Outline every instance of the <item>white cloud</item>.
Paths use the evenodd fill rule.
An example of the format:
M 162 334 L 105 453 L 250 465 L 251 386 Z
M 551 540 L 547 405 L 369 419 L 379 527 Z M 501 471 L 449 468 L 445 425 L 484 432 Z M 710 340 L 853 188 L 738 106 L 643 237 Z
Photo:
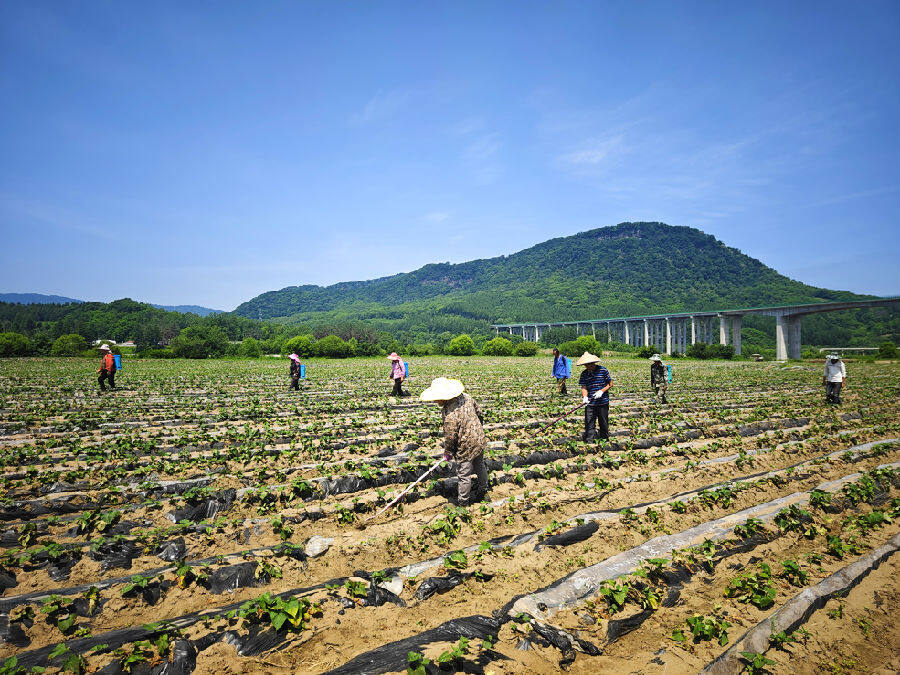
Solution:
M 462 150 L 461 156 L 464 163 L 469 168 L 475 181 L 481 185 L 488 185 L 494 182 L 502 175 L 504 168 L 497 155 L 502 147 L 498 133 L 486 133 L 472 139 Z
M 558 158 L 561 163 L 571 165 L 593 165 L 601 163 L 612 155 L 621 154 L 626 151 L 624 142 L 625 134 L 618 134 L 610 138 L 602 139 L 592 139 L 579 148 L 565 153 Z
M 444 222 L 450 218 L 450 214 L 446 212 L 431 212 L 425 215 L 425 219 L 431 222 L 438 223 Z
M 392 118 L 409 105 L 412 98 L 411 91 L 399 88 L 386 91 L 379 91 L 363 106 L 362 110 L 350 116 L 350 123 L 354 126 L 361 126 Z
M 483 118 L 472 116 L 458 122 L 450 127 L 451 134 L 459 138 L 461 144 L 460 157 L 463 164 L 468 170 L 476 183 L 480 185 L 487 185 L 496 181 L 504 173 L 504 167 L 500 157 L 500 152 L 503 146 L 499 133 L 491 131 Z

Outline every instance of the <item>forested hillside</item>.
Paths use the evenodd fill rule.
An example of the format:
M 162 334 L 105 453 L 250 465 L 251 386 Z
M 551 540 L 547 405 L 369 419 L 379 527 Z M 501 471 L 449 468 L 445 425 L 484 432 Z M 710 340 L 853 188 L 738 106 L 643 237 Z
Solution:
M 86 302 L 75 304 L 20 304 L 0 302 L 0 332 L 10 331 L 25 335 L 43 344 L 48 344 L 63 335 L 77 333 L 88 339 L 134 340 L 138 345 L 149 346 L 172 340 L 183 328 L 194 325 L 215 325 L 222 329 L 231 340 L 238 340 L 250 335 L 257 337 L 266 332 L 259 322 L 230 314 L 216 314 L 203 318 L 196 315 L 164 310 L 126 298 L 108 303 Z
M 695 309 L 716 309 L 874 297 L 813 287 L 790 279 L 758 261 L 696 229 L 655 223 L 625 223 L 547 241 L 511 255 L 456 264 L 430 264 L 412 272 L 368 281 L 346 282 L 324 287 L 309 285 L 291 287 L 263 294 L 237 307 L 235 314 L 294 323 L 360 319 L 411 342 L 426 341 L 438 335 L 468 331 L 484 332 L 492 322 L 581 320 Z M 874 343 L 883 338 L 896 338 L 900 326 L 895 311 L 867 310 L 807 319 L 803 341 L 820 344 Z M 769 332 L 771 320 L 749 319 L 747 326 Z

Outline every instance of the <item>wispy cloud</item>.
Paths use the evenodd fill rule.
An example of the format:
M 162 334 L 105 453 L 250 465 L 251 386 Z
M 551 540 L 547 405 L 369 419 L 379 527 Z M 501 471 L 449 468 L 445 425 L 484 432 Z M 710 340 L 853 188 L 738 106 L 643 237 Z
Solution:
M 430 222 L 436 223 L 440 223 L 445 221 L 450 218 L 450 214 L 446 212 L 431 212 L 425 215 L 425 219 Z
M 503 146 L 499 133 L 490 131 L 483 119 L 474 117 L 460 121 L 451 127 L 451 133 L 459 138 L 461 145 L 460 157 L 464 165 L 468 169 L 476 183 L 480 185 L 488 185 L 495 182 L 504 173 L 504 167 L 500 157 L 500 152 Z
M 351 115 L 350 124 L 354 126 L 363 126 L 394 117 L 409 105 L 412 98 L 412 93 L 409 89 L 398 88 L 385 91 L 380 91 L 367 101 L 361 110 Z
M 652 84 L 632 96 L 603 106 L 566 106 L 561 93 L 546 89 L 536 92 L 530 101 L 538 116 L 536 130 L 550 168 L 589 189 L 619 213 L 655 213 L 662 219 L 672 219 L 677 214 L 694 225 L 729 219 L 742 212 L 773 206 L 773 199 L 786 198 L 780 186 L 793 175 L 810 176 L 826 167 L 872 115 L 852 99 L 835 94 L 816 81 L 801 83 L 792 81 L 778 94 L 752 107 L 722 106 L 720 91 L 703 86 L 690 90 L 676 90 L 664 83 Z M 897 186 L 827 197 L 820 205 L 870 197 L 896 190 Z M 711 120 L 709 110 L 720 110 L 719 117 Z
M 610 138 L 590 139 L 581 147 L 565 153 L 558 157 L 559 163 L 572 166 L 583 165 L 594 165 L 599 164 L 615 153 L 621 153 L 625 151 L 624 142 L 625 134 L 618 134 Z
M 41 226 L 64 230 L 68 230 L 105 240 L 113 240 L 117 235 L 100 224 L 85 221 L 84 216 L 76 216 L 54 205 L 29 200 L 6 194 L 0 193 L 0 214 L 5 212 L 10 215 L 6 218 L 8 224 L 17 221 L 23 226 Z
M 854 200 L 894 193 L 900 191 L 900 186 L 894 185 L 877 188 L 838 195 L 815 202 L 807 205 L 807 208 L 817 208 Z

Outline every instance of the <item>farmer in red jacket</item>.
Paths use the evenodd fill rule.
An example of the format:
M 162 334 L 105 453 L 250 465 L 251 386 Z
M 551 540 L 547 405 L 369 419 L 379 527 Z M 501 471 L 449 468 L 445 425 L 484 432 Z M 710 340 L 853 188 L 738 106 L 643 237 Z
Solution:
M 106 391 L 105 381 L 108 380 L 111 389 L 115 389 L 115 383 L 114 378 L 116 371 L 115 357 L 112 353 L 110 348 L 107 344 L 103 344 L 99 347 L 101 354 L 101 366 L 98 371 L 99 375 L 98 380 L 101 391 Z

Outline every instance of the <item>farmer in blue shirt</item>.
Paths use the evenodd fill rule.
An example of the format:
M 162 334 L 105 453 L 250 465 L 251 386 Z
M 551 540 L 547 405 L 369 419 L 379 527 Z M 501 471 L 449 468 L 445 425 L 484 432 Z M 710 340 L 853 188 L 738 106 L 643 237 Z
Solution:
M 576 365 L 586 367 L 579 378 L 585 409 L 585 428 L 583 439 L 586 443 L 594 441 L 597 434 L 596 426 L 599 425 L 599 438 L 605 440 L 609 439 L 608 428 L 609 396 L 608 392 L 612 385 L 612 379 L 607 369 L 599 364 L 600 358 L 586 351 L 578 360 Z
M 556 378 L 558 393 L 562 396 L 567 396 L 566 379 L 570 376 L 567 358 L 561 355 L 559 350 L 554 347 L 553 352 L 554 358 L 552 370 L 552 375 Z

